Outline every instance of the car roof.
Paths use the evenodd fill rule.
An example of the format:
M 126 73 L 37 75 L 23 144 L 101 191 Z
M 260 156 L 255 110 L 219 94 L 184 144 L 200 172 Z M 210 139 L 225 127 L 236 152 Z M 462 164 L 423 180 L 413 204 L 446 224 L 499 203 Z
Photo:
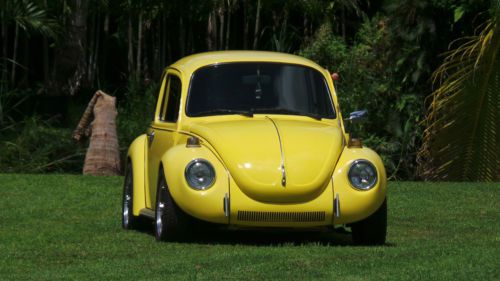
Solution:
M 215 52 L 206 52 L 187 56 L 173 63 L 170 67 L 175 68 L 183 72 L 188 73 L 193 72 L 199 68 L 204 66 L 222 63 L 237 62 L 272 62 L 293 64 L 297 64 L 311 67 L 323 72 L 324 69 L 312 61 L 302 57 L 284 53 L 264 51 L 217 51 Z

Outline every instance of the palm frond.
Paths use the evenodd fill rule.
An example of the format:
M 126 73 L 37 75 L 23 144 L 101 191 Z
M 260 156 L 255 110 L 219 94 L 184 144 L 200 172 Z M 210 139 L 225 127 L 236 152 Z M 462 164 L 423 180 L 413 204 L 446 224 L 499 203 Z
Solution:
M 24 0 L 22 1 L 16 1 L 9 11 L 11 19 L 25 31 L 31 31 L 39 33 L 44 36 L 53 38 L 57 36 L 58 30 L 58 25 L 56 21 L 48 17 L 46 11 L 38 6 L 33 2 Z
M 440 85 L 432 94 L 428 114 L 424 122 L 426 126 L 424 133 L 422 146 L 418 154 L 419 172 L 422 177 L 429 180 L 480 181 L 500 181 L 500 143 L 499 139 L 500 129 L 498 121 L 500 84 L 500 31 L 498 18 L 494 15 L 489 22 L 481 27 L 481 32 L 477 35 L 464 38 L 460 40 L 462 44 L 455 49 L 447 52 L 443 64 L 433 73 L 433 83 Z

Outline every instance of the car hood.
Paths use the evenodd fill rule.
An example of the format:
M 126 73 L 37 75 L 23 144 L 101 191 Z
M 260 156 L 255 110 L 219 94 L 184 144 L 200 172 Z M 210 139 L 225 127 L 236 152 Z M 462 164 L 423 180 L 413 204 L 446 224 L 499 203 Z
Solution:
M 261 119 L 254 118 L 246 120 L 215 122 L 213 123 L 195 124 L 190 128 L 191 132 L 199 136 L 210 144 L 219 154 L 237 185 L 245 194 L 255 200 L 266 202 L 294 203 L 308 201 L 319 195 L 329 183 L 336 162 L 342 149 L 342 132 L 337 126 L 316 121 L 301 121 L 266 117 Z

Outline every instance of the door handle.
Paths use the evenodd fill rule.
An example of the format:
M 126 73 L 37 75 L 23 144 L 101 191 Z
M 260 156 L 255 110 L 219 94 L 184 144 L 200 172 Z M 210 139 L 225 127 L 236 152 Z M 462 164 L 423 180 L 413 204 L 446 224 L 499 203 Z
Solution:
M 155 133 L 156 132 L 152 131 L 148 133 L 147 134 L 148 140 L 148 144 L 151 145 L 154 139 Z

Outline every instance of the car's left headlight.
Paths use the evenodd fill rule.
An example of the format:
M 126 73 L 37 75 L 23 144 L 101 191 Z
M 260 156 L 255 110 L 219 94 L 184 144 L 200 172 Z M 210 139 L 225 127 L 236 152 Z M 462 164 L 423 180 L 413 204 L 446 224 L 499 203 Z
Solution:
M 368 190 L 374 187 L 377 182 L 377 171 L 373 164 L 366 160 L 355 160 L 351 165 L 349 169 L 348 174 L 349 181 L 354 188 L 361 190 Z
M 188 184 L 191 188 L 198 190 L 205 190 L 211 187 L 215 181 L 215 171 L 212 165 L 207 161 L 203 159 L 195 159 L 190 162 L 186 167 L 185 172 L 185 177 Z

